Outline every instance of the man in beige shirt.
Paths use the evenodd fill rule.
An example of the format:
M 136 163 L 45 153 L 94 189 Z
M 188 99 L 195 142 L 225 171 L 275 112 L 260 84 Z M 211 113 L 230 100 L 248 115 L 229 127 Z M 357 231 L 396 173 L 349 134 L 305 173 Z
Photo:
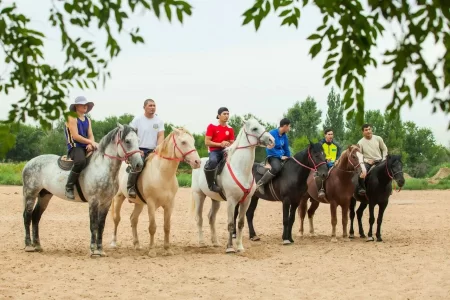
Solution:
M 358 144 L 364 157 L 364 160 L 367 171 L 368 172 L 374 165 L 383 160 L 385 160 L 388 153 L 388 150 L 382 138 L 380 136 L 372 134 L 372 126 L 369 124 L 364 124 L 362 127 L 363 137 L 358 142 Z M 363 177 L 358 179 L 359 184 L 358 189 L 358 195 L 365 195 L 366 191 Z

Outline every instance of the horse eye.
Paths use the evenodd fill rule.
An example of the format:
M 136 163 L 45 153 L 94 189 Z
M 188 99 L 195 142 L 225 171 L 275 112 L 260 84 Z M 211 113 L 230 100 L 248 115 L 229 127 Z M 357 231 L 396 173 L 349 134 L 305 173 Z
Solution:
M 126 144 L 130 144 L 130 140 L 126 140 L 126 142 L 125 140 Z
M 257 131 L 258 129 L 256 127 L 251 130 L 253 131 Z
M 180 144 L 185 145 L 187 144 L 186 141 L 181 141 L 183 142 Z

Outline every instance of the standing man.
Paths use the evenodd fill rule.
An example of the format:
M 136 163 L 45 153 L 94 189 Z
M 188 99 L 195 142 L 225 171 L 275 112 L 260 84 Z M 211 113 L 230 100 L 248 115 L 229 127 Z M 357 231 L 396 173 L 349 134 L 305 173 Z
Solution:
M 148 155 L 153 152 L 156 147 L 164 141 L 164 121 L 155 114 L 156 106 L 154 99 L 148 99 L 144 101 L 144 114 L 134 118 L 130 124 L 133 127 L 137 130 L 137 134 L 140 140 L 139 149 L 144 152 L 143 160 L 145 160 Z M 134 170 L 130 170 L 127 185 L 128 194 L 130 198 L 136 198 L 136 188 L 135 188 L 138 176 L 140 172 L 135 172 Z
M 320 142 L 324 151 L 325 156 L 327 163 L 327 165 L 329 169 L 334 165 L 335 161 L 339 159 L 341 155 L 341 149 L 340 145 L 336 142 L 334 140 L 334 134 L 332 128 L 328 128 L 324 130 L 324 137 Z
M 367 172 L 369 172 L 370 168 L 381 161 L 386 159 L 388 152 L 387 147 L 381 137 L 372 133 L 372 125 L 368 124 L 364 124 L 362 127 L 363 138 L 358 141 L 359 146 L 363 155 L 366 168 Z M 358 194 L 363 196 L 366 192 L 363 178 L 358 178 Z
M 268 158 L 268 162 L 271 166 L 271 169 L 265 173 L 261 179 L 257 182 L 258 191 L 262 194 L 264 194 L 264 185 L 272 179 L 281 171 L 282 165 L 282 161 L 286 160 L 291 156 L 287 134 L 291 130 L 290 123 L 290 119 L 284 118 L 280 121 L 279 128 L 272 129 L 269 133 L 274 137 L 275 142 L 275 146 L 270 149 L 266 148 L 266 153 Z
M 229 117 L 229 111 L 225 106 L 218 109 L 216 118 L 219 120 L 218 124 L 210 124 L 208 125 L 205 137 L 205 144 L 208 148 L 209 152 L 209 159 L 204 168 L 205 175 L 209 189 L 214 192 L 219 193 L 221 190 L 219 186 L 215 183 L 215 172 L 218 164 L 223 158 L 223 152 L 225 148 L 230 146 L 235 141 L 235 137 L 233 128 L 227 124 Z

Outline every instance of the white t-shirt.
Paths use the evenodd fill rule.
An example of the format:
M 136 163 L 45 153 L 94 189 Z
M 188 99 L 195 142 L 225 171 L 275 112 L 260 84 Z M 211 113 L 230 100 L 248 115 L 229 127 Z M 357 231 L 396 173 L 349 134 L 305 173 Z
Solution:
M 137 131 L 138 136 L 140 140 L 139 148 L 155 149 L 157 145 L 157 137 L 159 132 L 164 131 L 164 122 L 156 115 L 152 118 L 148 118 L 144 115 L 140 115 L 135 117 L 130 124 L 130 126 L 134 127 Z

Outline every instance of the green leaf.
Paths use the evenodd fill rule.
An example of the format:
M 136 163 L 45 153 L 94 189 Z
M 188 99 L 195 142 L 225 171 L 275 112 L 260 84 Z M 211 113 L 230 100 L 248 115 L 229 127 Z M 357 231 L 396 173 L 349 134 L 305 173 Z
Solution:
M 332 81 L 333 77 L 328 77 L 330 78 L 327 78 L 325 82 L 325 86 L 330 85 L 328 84 Z
M 183 15 L 181 10 L 177 8 L 176 11 L 178 19 L 180 22 L 181 23 L 183 23 Z
M 167 17 L 169 21 L 170 23 L 172 19 L 172 14 L 170 5 L 171 4 L 167 3 L 165 5 L 165 10 Z
M 284 17 L 291 13 L 291 10 L 289 9 L 287 9 L 285 10 L 279 14 L 279 17 Z
M 323 69 L 327 69 L 336 63 L 336 62 L 335 60 L 331 60 L 327 62 L 326 62 L 323 67 Z
M 311 35 L 306 39 L 310 40 L 321 39 L 322 37 L 321 35 L 317 34 L 313 34 Z
M 321 43 L 320 42 L 316 44 L 315 44 L 310 48 L 310 52 L 309 52 L 311 55 L 313 59 L 320 51 L 322 47 Z

